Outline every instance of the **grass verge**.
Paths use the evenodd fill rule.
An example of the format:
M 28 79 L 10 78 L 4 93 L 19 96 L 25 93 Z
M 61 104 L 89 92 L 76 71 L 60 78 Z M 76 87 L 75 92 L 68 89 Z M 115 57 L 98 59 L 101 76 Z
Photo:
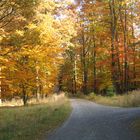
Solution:
M 138 119 L 134 121 L 132 126 L 135 131 L 140 138 L 140 119 Z
M 94 98 L 90 97 L 92 98 L 89 97 L 89 99 L 93 100 L 98 103 L 106 105 L 114 106 L 125 107 L 139 107 L 140 105 L 140 91 L 132 91 L 134 92 L 130 92 L 127 94 L 123 95 L 119 95 L 111 97 L 96 96 L 95 98 L 93 97 Z
M 39 140 L 43 139 L 44 135 L 49 133 L 64 122 L 64 121 L 69 115 L 71 111 L 71 108 L 70 103 L 67 99 L 63 99 L 63 101 L 61 100 L 57 100 L 59 101 L 51 103 L 36 105 L 32 105 L 24 107 L 16 107 L 10 108 L 4 107 L 6 108 L 0 108 L 0 140 Z
M 86 96 L 82 94 L 76 95 L 74 96 L 77 98 L 87 99 L 88 100 L 93 101 L 99 104 L 107 105 L 111 106 L 126 107 L 140 107 L 140 90 L 136 91 L 134 91 L 127 93 L 129 94 L 121 95 L 116 95 L 112 97 L 105 96 L 101 96 L 93 94 L 92 93 Z

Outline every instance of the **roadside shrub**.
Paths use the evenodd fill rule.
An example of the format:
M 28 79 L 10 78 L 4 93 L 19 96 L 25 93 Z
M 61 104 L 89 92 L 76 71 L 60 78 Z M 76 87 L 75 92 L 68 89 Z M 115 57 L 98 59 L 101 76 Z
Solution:
M 107 89 L 107 95 L 108 97 L 112 97 L 115 96 L 115 90 L 114 86 L 109 86 Z
M 95 99 L 96 94 L 93 92 L 92 92 L 86 97 L 90 99 L 90 100 Z

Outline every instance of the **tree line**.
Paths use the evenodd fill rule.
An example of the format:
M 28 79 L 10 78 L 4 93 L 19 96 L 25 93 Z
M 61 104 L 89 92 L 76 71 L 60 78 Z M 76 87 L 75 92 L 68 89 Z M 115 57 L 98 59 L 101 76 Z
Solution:
M 68 1 L 42 0 L 2 0 L 0 3 L 0 42 L 0 92 L 0 99 L 4 100 L 11 99 L 15 97 L 22 98 L 25 105 L 29 99 L 34 97 L 38 100 L 52 93 L 57 83 L 57 76 L 59 72 L 59 65 L 63 63 L 63 53 L 70 42 L 71 38 L 76 34 L 73 25 L 72 16 L 72 12 L 68 8 L 70 3 Z
M 140 4 L 139 0 L 82 0 L 84 1 L 77 0 L 73 1 L 65 0 L 1 0 L 0 3 L 0 100 L 5 100 L 19 97 L 23 99 L 25 105 L 30 98 L 35 97 L 37 101 L 56 91 L 66 91 L 71 92 L 74 94 L 81 92 L 85 94 L 92 92 L 99 94 L 107 95 L 109 89 L 118 94 L 128 93 L 126 92 L 140 88 L 139 84 L 140 80 L 140 51 L 139 47 L 140 43 L 139 38 Z
M 78 35 L 73 39 L 74 46 L 69 47 L 69 50 L 66 52 L 65 63 L 62 67 L 62 71 L 60 78 L 62 89 L 70 91 L 73 93 L 82 92 L 85 94 L 92 92 L 105 95 L 107 94 L 108 90 L 120 94 L 127 93 L 128 91 L 135 90 L 139 88 L 140 76 L 140 52 L 139 29 L 140 14 L 139 10 L 140 6 L 140 2 L 137 0 L 85 0 L 78 3 L 79 10 L 77 13 L 78 15 L 76 24 L 77 24 Z M 65 72 L 63 69 L 66 69 Z

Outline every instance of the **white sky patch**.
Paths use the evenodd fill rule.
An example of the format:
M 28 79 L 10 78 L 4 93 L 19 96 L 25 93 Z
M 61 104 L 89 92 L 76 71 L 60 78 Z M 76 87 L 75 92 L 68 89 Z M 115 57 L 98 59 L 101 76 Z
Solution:
M 134 24 L 135 34 L 136 37 L 140 36 L 140 25 L 138 25 Z
M 76 1 L 74 0 L 70 0 L 70 2 L 74 3 Z

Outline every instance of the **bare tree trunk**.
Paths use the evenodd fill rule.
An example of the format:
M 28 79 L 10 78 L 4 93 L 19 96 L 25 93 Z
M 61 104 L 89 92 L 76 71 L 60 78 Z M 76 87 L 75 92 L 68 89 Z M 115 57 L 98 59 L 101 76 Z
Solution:
M 36 101 L 39 102 L 40 98 L 40 90 L 39 77 L 39 66 L 37 65 L 36 68 L 36 89 L 37 87 L 36 96 Z M 38 63 L 38 62 L 35 63 L 39 64 Z
M 2 77 L 1 79 L 2 73 L 2 69 L 0 65 L 0 104 L 2 104 L 2 98 L 1 100 L 2 96 Z
M 58 92 L 62 91 L 63 78 L 63 72 L 64 71 L 60 72 L 60 74 L 58 78 Z
M 76 57 L 75 55 L 74 62 L 74 78 L 73 76 L 74 84 L 74 92 L 76 95 L 77 91 L 77 62 Z
M 0 104 L 2 104 L 2 66 L 0 64 Z M 0 52 L 2 52 L 2 46 L 0 46 Z
M 94 33 L 93 39 L 94 43 L 93 56 L 93 70 L 94 82 L 93 89 L 96 94 L 97 91 L 97 87 L 96 86 L 97 82 L 96 71 L 96 44 L 95 35 Z
M 117 78 L 119 82 L 118 81 L 118 86 L 117 90 L 120 94 L 121 93 L 123 92 L 122 88 L 123 90 L 123 83 L 122 76 L 123 78 L 122 73 L 120 61 L 120 55 L 119 46 L 118 33 L 116 29 L 116 39 L 117 43 L 116 50 L 117 64 L 118 70 L 117 71 L 118 75 L 117 73 L 118 78 Z
M 134 90 L 136 87 L 136 80 L 135 82 L 136 76 L 136 54 L 135 56 L 136 48 L 134 44 L 135 44 L 134 38 L 135 39 L 134 31 L 134 27 L 133 22 L 134 24 L 133 11 L 133 7 L 131 10 L 131 20 L 132 24 L 131 22 L 132 37 L 132 42 L 133 46 L 132 44 L 133 54 L 133 77 L 134 81 L 133 84 L 134 88 L 133 86 Z
M 119 11 L 120 19 L 123 31 L 124 41 L 124 60 L 123 75 L 123 92 L 126 92 L 127 94 L 128 88 L 128 63 L 127 52 L 128 48 L 127 37 L 127 14 L 126 3 L 124 9 L 123 7 L 124 11 L 124 21 L 123 18 L 122 11 L 122 7 L 123 6 L 119 5 Z
M 126 3 L 125 5 L 125 13 L 124 26 L 124 84 L 125 90 L 123 91 L 127 92 L 128 90 L 128 66 L 127 53 L 127 16 Z
M 112 60 L 111 64 L 112 70 L 112 80 L 113 84 L 115 87 L 116 89 L 116 80 L 115 67 L 116 63 L 115 65 L 115 41 L 116 27 L 116 17 L 115 13 L 116 15 L 115 10 L 115 1 L 114 0 L 110 0 L 109 3 L 110 10 L 111 22 L 111 56 Z
M 85 43 L 85 37 L 83 32 L 82 41 L 82 57 L 83 71 L 83 93 L 86 94 L 87 94 L 87 69 L 86 60 L 86 56 Z
M 24 106 L 27 105 L 28 97 L 27 92 L 26 94 L 26 89 L 23 83 L 22 85 L 22 97 Z

